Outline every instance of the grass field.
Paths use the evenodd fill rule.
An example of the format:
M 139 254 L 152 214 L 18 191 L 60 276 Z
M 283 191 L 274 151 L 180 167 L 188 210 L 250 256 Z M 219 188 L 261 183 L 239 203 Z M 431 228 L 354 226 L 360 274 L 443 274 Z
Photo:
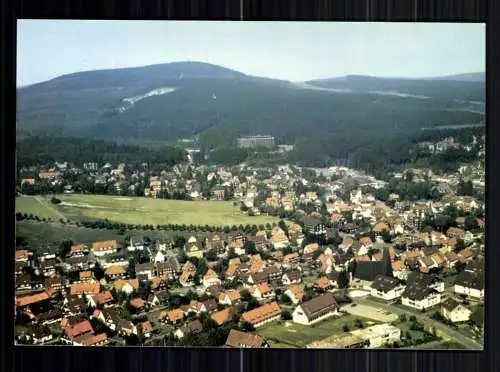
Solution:
M 50 207 L 40 201 L 35 197 L 29 196 L 24 196 L 22 197 L 16 197 L 15 202 L 16 212 L 19 212 L 28 214 L 32 214 L 41 218 L 51 218 L 57 220 L 61 217 Z
M 93 229 L 55 223 L 47 223 L 25 220 L 16 222 L 16 235 L 24 237 L 28 242 L 28 247 L 35 249 L 41 245 L 46 244 L 56 244 L 66 240 L 71 240 L 76 244 L 90 244 L 93 242 L 101 240 L 116 240 L 120 242 L 125 238 L 124 235 L 120 235 L 117 230 Z M 177 235 L 173 232 L 158 230 L 145 231 L 141 230 L 131 230 L 126 232 L 128 234 L 142 236 L 147 236 L 151 238 L 168 238 Z
M 85 218 L 106 219 L 112 221 L 130 224 L 174 224 L 224 226 L 253 224 L 257 225 L 276 222 L 277 218 L 264 216 L 248 216 L 244 214 L 230 201 L 188 201 L 153 199 L 138 197 L 133 198 L 102 195 L 85 195 L 76 194 L 72 195 L 62 195 L 56 196 L 63 202 L 57 205 L 49 204 L 69 219 L 80 220 Z M 35 210 L 46 214 L 51 211 L 34 197 L 17 198 L 22 201 L 15 207 L 18 212 L 36 214 Z M 51 217 L 59 219 L 59 215 Z
M 361 319 L 365 325 L 372 325 L 377 323 L 375 322 L 350 315 L 343 315 L 339 317 L 333 317 L 312 326 L 305 326 L 289 322 L 288 328 L 284 322 L 274 323 L 257 328 L 257 333 L 262 336 L 271 339 L 271 347 L 297 347 L 301 348 L 315 341 L 319 341 L 337 333 L 343 333 L 343 326 L 347 325 L 351 331 L 355 329 L 355 319 Z

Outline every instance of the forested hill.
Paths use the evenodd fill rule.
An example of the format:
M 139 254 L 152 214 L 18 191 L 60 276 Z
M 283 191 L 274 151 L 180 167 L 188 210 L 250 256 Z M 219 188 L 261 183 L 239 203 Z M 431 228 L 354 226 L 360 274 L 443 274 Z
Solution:
M 199 62 L 181 62 L 134 68 L 85 72 L 62 76 L 57 79 L 18 89 L 18 135 L 52 135 L 110 140 L 121 143 L 132 140 L 137 143 L 152 141 L 171 142 L 181 138 L 197 138 L 203 150 L 233 147 L 237 137 L 242 135 L 269 134 L 275 136 L 277 143 L 296 144 L 298 149 L 304 149 L 313 163 L 323 163 L 336 158 L 344 158 L 369 146 L 383 149 L 385 142 L 392 139 L 405 138 L 419 132 L 421 128 L 475 124 L 483 120 L 484 82 L 444 81 L 405 79 L 385 79 L 357 76 L 298 84 L 284 81 L 249 76 L 233 70 Z
M 17 141 L 17 163 L 21 166 L 27 166 L 66 161 L 80 166 L 86 162 L 97 162 L 101 165 L 107 162 L 115 164 L 120 162 L 139 165 L 143 163 L 172 165 L 186 160 L 186 155 L 183 150 L 177 148 L 165 146 L 161 149 L 156 150 L 152 150 L 137 146 L 123 145 L 119 145 L 110 141 L 96 140 L 90 139 L 44 136 L 35 136 L 22 139 Z

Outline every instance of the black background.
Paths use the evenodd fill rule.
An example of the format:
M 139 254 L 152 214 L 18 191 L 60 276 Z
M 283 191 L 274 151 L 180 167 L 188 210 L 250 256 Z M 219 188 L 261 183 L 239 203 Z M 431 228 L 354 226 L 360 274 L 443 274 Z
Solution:
M 0 114 L 0 151 L 2 188 L 0 192 L 1 237 L 0 252 L 2 286 L 0 296 L 2 303 L 0 319 L 1 324 L 0 371 L 29 371 L 50 372 L 55 371 L 92 372 L 101 370 L 132 371 L 169 371 L 188 372 L 201 370 L 237 372 L 320 371 L 455 372 L 500 371 L 498 333 L 499 296 L 495 288 L 498 284 L 499 256 L 496 250 L 500 239 L 500 229 L 495 229 L 498 223 L 499 197 L 495 197 L 495 190 L 500 190 L 495 167 L 499 146 L 495 146 L 499 123 L 498 73 L 500 41 L 498 28 L 500 1 L 468 1 L 464 0 L 410 1 L 396 0 L 376 1 L 366 0 L 320 1 L 306 0 L 284 1 L 262 0 L 157 1 L 97 0 L 57 1 L 29 0 L 0 0 L 0 52 L 1 59 L 0 92 L 2 96 Z M 13 281 L 15 215 L 14 180 L 16 101 L 16 22 L 17 18 L 90 19 L 220 20 L 349 21 L 487 22 L 487 124 L 486 251 L 486 336 L 484 352 L 461 351 L 341 350 L 286 350 L 282 349 L 252 350 L 160 348 L 114 348 L 42 347 L 14 346 L 13 319 L 14 304 Z M 336 40 L 332 40 L 330 47 L 334 48 Z

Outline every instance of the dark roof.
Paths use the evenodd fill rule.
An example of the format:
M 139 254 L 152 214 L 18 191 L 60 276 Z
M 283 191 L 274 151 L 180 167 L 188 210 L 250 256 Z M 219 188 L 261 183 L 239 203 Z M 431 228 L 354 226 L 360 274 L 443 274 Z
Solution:
M 483 259 L 479 259 L 477 260 L 473 260 L 468 262 L 465 269 L 467 271 L 480 273 L 484 271 L 484 261 Z
M 306 316 L 309 320 L 326 314 L 337 309 L 338 307 L 337 303 L 333 294 L 329 292 L 328 293 L 314 298 L 299 305 L 303 310 Z
M 29 266 L 28 262 L 20 261 L 16 261 L 15 264 L 15 271 L 18 272 L 19 272 L 24 268 Z
M 267 282 L 267 276 L 266 272 L 259 272 L 255 273 L 251 273 L 247 278 L 247 280 L 248 280 L 250 276 L 251 276 L 254 283 L 258 283 Z
M 433 284 L 440 280 L 437 276 L 430 274 L 425 274 L 420 272 L 414 271 L 408 274 L 407 280 L 407 284 L 410 285 L 416 283 L 418 283 L 423 286 L 428 286 Z
M 330 272 L 327 276 L 328 279 L 333 282 L 337 280 L 339 276 L 340 273 L 338 271 L 334 270 Z
M 423 248 L 423 252 L 425 256 L 430 256 L 438 252 L 438 250 L 437 246 L 425 246 L 427 247 Z
M 117 327 L 119 329 L 123 329 L 130 330 L 134 328 L 134 326 L 132 322 L 131 321 L 124 319 L 122 319 L 118 322 Z
M 56 259 L 52 258 L 53 259 L 48 259 L 43 261 L 40 263 L 40 267 L 41 269 L 48 268 L 56 266 L 58 262 L 57 261 Z
M 402 295 L 402 297 L 407 298 L 411 300 L 418 301 L 422 300 L 426 298 L 431 294 L 435 292 L 435 290 L 423 285 L 418 282 L 417 282 L 407 286 L 405 290 Z
M 277 274 L 281 272 L 281 269 L 276 266 L 272 265 L 267 267 L 262 271 L 264 271 L 266 275 Z
M 62 311 L 56 308 L 53 308 L 46 312 L 41 313 L 37 315 L 37 319 L 40 321 L 47 321 L 57 319 L 61 319 L 63 315 Z
M 369 261 L 367 262 L 361 261 L 356 263 L 355 273 L 353 273 L 353 277 L 359 279 L 367 281 L 372 281 L 379 275 L 383 275 L 386 273 L 385 266 L 385 262 L 381 261 L 373 262 L 375 261 Z
M 216 299 L 209 299 L 205 301 L 203 301 L 203 304 L 207 310 L 208 311 L 212 311 L 217 309 L 218 307 L 217 302 L 214 300 Z
M 318 219 L 313 217 L 307 216 L 302 219 L 305 227 L 311 229 L 309 228 L 314 228 L 323 223 Z
M 152 263 L 145 263 L 141 264 L 136 264 L 135 267 L 135 271 L 136 273 L 142 271 L 153 271 L 154 269 L 154 264 Z
M 392 290 L 398 286 L 400 282 L 397 278 L 385 276 L 383 275 L 378 275 L 373 282 L 371 286 L 371 288 L 375 289 L 382 292 L 386 293 Z
M 354 240 L 350 247 L 355 254 L 357 255 L 362 245 L 358 240 Z
M 292 281 L 300 279 L 302 275 L 300 271 L 296 270 L 292 270 L 284 274 L 289 278 Z
M 484 278 L 482 273 L 475 273 L 468 271 L 463 271 L 458 274 L 454 284 L 469 288 L 480 290 L 484 290 Z
M 225 346 L 237 348 L 246 347 L 262 347 L 264 342 L 262 338 L 257 335 L 244 332 L 238 330 L 232 329 L 229 333 L 226 341 Z
M 161 291 L 155 292 L 150 295 L 151 296 L 156 296 L 160 302 L 161 302 L 165 301 L 169 299 L 169 294 L 167 290 L 163 290 Z
M 219 285 L 215 285 L 208 287 L 206 290 L 206 292 L 213 296 L 218 297 L 218 295 L 224 291 L 223 287 Z
M 181 329 L 183 333 L 188 334 L 186 333 L 190 333 L 194 334 L 199 333 L 203 331 L 203 327 L 202 323 L 198 320 L 194 320 L 185 324 Z
M 446 309 L 447 311 L 451 311 L 455 309 L 460 303 L 454 299 L 452 298 L 448 298 L 447 300 L 442 303 L 442 307 Z
M 106 320 L 111 320 L 114 324 L 118 324 L 121 320 L 123 315 L 121 309 L 117 307 L 113 307 L 111 308 L 106 308 L 102 309 L 102 311 L 103 315 Z

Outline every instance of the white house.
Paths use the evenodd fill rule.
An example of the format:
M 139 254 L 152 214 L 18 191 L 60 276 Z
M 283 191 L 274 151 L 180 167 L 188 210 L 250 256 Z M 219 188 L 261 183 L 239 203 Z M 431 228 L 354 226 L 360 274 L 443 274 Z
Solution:
M 159 250 L 156 254 L 154 258 L 154 263 L 160 263 L 165 262 L 166 258 L 166 257 L 165 253 L 161 250 Z
M 203 285 L 206 289 L 212 286 L 216 286 L 221 285 L 221 281 L 218 276 L 216 272 L 211 269 L 209 269 L 203 278 Z
M 401 284 L 399 279 L 394 277 L 389 277 L 381 275 L 378 275 L 373 282 L 371 286 L 371 295 L 374 297 L 383 299 L 389 301 L 393 300 L 400 297 L 403 293 L 405 289 L 405 286 Z
M 407 286 L 401 297 L 401 301 L 403 305 L 414 308 L 418 310 L 428 309 L 441 303 L 441 294 L 435 290 L 429 287 L 423 285 L 417 282 Z
M 461 294 L 469 296 L 475 299 L 483 299 L 485 290 L 484 285 L 484 279 L 482 273 L 479 273 L 467 271 L 462 271 L 457 277 L 454 284 L 454 292 L 457 294 Z
M 297 270 L 292 270 L 282 275 L 282 283 L 286 285 L 289 285 L 295 283 L 300 283 L 301 281 L 301 273 Z
M 142 251 L 146 248 L 145 247 L 143 239 L 139 238 L 131 238 L 128 247 L 127 245 L 127 250 L 130 251 Z
M 464 322 L 468 321 L 472 313 L 472 311 L 461 304 L 452 298 L 449 298 L 442 304 L 441 309 L 442 315 L 447 319 L 454 323 L 460 322 Z
M 326 293 L 326 294 L 316 297 L 297 306 L 293 312 L 292 316 L 295 323 L 306 325 L 310 325 L 321 321 L 332 316 L 339 314 L 339 308 L 334 296 L 331 292 Z

